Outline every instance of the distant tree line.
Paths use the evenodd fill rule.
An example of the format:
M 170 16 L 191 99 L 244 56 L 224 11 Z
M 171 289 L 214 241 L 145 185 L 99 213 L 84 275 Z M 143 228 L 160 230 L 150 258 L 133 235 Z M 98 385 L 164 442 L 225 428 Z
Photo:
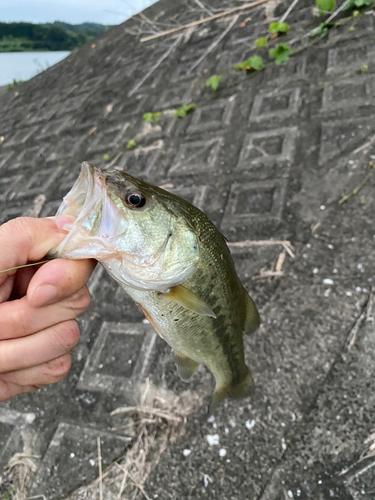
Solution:
M 85 23 L 78 25 L 72 25 L 64 22 L 56 21 L 57 22 L 46 24 L 36 24 L 21 22 L 4 23 L 0 22 L 0 52 L 49 51 L 72 50 L 80 47 L 94 39 L 109 28 L 109 26 L 92 23 Z

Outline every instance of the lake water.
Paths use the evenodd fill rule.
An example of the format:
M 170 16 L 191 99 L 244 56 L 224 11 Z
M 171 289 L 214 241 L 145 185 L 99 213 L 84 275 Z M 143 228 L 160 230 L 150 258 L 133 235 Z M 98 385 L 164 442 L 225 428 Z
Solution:
M 13 79 L 26 81 L 60 61 L 69 55 L 69 51 L 56 51 L 54 52 L 20 52 L 0 53 L 0 85 L 6 85 L 12 82 Z

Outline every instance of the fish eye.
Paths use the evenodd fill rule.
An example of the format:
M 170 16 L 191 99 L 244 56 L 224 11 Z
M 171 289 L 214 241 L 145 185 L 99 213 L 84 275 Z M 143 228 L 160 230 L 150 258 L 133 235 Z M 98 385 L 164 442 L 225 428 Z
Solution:
M 131 208 L 140 208 L 144 206 L 146 202 L 146 198 L 145 197 L 141 192 L 129 191 L 125 196 L 125 203 Z

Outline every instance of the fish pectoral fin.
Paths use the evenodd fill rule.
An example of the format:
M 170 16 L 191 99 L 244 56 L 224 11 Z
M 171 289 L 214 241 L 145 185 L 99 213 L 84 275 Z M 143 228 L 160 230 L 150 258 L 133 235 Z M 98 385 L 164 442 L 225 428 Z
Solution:
M 202 300 L 194 293 L 182 285 L 178 285 L 171 288 L 169 292 L 165 294 L 165 297 L 190 310 L 200 315 L 212 317 L 216 319 L 216 315 L 214 313 L 203 300 Z
M 250 396 L 254 394 L 255 389 L 254 384 L 250 370 L 245 365 L 245 369 L 242 377 L 239 382 L 219 386 L 216 384 L 215 390 L 212 396 L 211 402 L 209 408 L 209 415 L 213 412 L 225 398 L 238 399 L 245 398 Z
M 249 335 L 255 331 L 259 327 L 260 323 L 260 319 L 258 311 L 253 301 L 247 292 L 245 288 L 243 288 L 245 298 L 246 310 L 246 315 L 244 327 L 244 334 Z
M 178 373 L 180 377 L 183 381 L 187 381 L 193 376 L 197 369 L 200 364 L 192 359 L 188 357 L 182 355 L 174 351 L 175 361 Z

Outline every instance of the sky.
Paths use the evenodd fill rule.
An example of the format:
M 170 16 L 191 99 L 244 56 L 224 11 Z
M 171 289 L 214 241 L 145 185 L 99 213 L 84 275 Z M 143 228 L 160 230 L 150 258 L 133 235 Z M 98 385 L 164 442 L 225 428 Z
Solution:
M 79 24 L 85 22 L 94 22 L 102 24 L 111 24 L 116 25 L 155 2 L 155 0 L 0 0 L 0 21 L 4 22 L 21 21 L 37 23 L 46 23 L 58 20 L 67 22 L 73 24 Z

